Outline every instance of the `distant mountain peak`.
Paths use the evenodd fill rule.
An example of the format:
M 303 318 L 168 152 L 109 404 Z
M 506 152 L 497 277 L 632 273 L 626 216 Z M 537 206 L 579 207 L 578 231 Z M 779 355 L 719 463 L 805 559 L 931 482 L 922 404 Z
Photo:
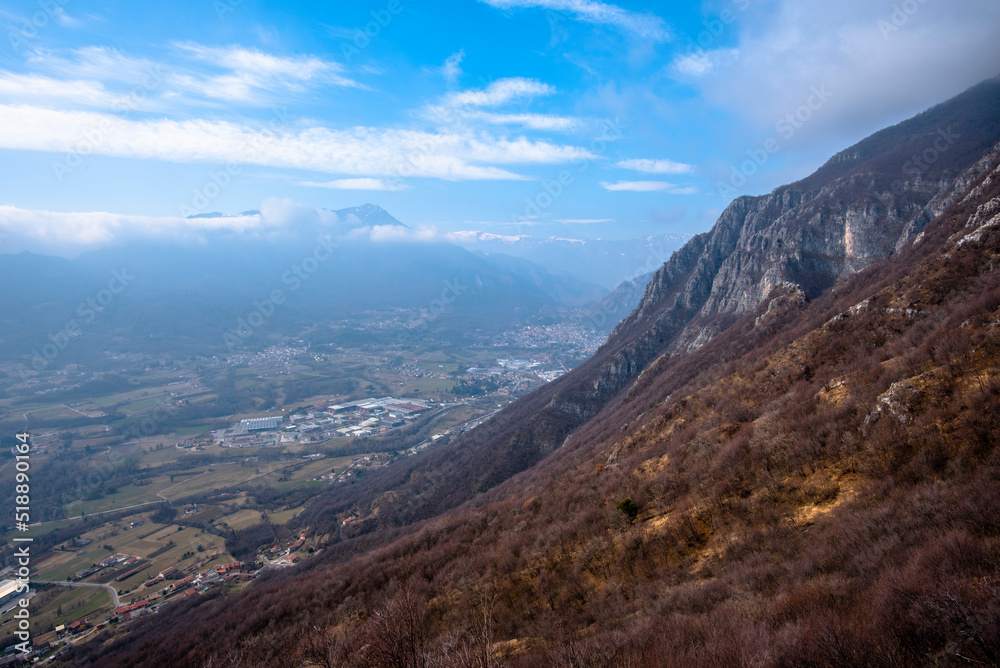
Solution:
M 224 214 L 220 212 L 210 212 L 191 215 L 187 216 L 186 219 L 205 219 L 226 218 L 230 218 L 254 216 L 260 215 L 260 210 L 247 210 L 236 214 Z
M 366 203 L 358 206 L 334 210 L 330 209 L 323 209 L 335 213 L 340 221 L 348 224 L 352 227 L 381 226 L 386 225 L 404 227 L 408 227 L 393 216 L 380 206 L 370 203 Z M 215 211 L 191 215 L 186 217 L 190 220 L 197 219 L 219 219 L 258 216 L 262 213 L 258 210 L 247 210 L 236 214 L 227 214 Z
M 407 228 L 409 227 L 398 220 L 378 205 L 366 203 L 358 206 L 335 210 L 331 210 L 336 214 L 341 221 L 349 223 L 355 227 L 378 226 L 397 226 Z

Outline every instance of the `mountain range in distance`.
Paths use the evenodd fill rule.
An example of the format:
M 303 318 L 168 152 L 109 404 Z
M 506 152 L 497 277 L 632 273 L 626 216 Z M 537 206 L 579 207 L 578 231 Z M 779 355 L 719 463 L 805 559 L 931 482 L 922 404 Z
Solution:
M 667 234 L 626 240 L 584 239 L 557 237 L 539 237 L 526 234 L 504 235 L 481 231 L 467 230 L 440 234 L 443 240 L 475 252 L 512 256 L 527 260 L 545 268 L 551 273 L 575 278 L 586 283 L 595 283 L 610 291 L 641 276 L 649 275 L 669 259 L 670 255 L 689 239 L 691 235 Z M 353 230 L 376 227 L 411 229 L 382 208 L 370 203 L 355 207 L 329 211 Z M 261 216 L 259 210 L 249 210 L 233 215 L 216 212 L 197 214 L 191 219 L 205 219 Z
M 485 337 L 534 321 L 568 321 L 605 332 L 639 300 L 634 290 L 627 305 L 617 304 L 610 318 L 602 301 L 610 292 L 595 279 L 644 270 L 649 262 L 658 265 L 678 240 L 672 237 L 626 242 L 516 239 L 502 242 L 500 253 L 489 242 L 472 249 L 455 244 L 451 237 L 413 238 L 416 232 L 376 205 L 307 214 L 280 229 L 243 233 L 228 229 L 209 230 L 199 239 L 132 240 L 85 252 L 71 259 L 26 252 L 0 255 L 0 276 L 9 288 L 0 299 L 0 321 L 4 326 L 4 360 L 37 361 L 39 344 L 67 329 L 74 340 L 66 361 L 99 352 L 110 339 L 132 351 L 151 352 L 169 350 L 206 353 L 246 346 L 254 348 L 313 328 L 313 342 L 332 342 L 337 335 L 314 326 L 318 323 L 348 323 L 388 317 L 399 330 L 422 324 L 421 330 L 449 340 L 465 340 L 471 330 Z M 115 298 L 94 307 L 83 306 L 103 291 L 114 271 L 124 271 L 134 277 Z M 250 336 L 246 321 L 271 294 L 279 294 L 280 304 Z M 433 318 L 422 316 L 450 285 L 455 293 Z M 204 213 L 201 218 L 261 218 L 261 211 L 251 210 L 232 216 Z M 546 265 L 535 262 L 549 253 L 556 260 Z M 584 278 L 583 266 L 593 267 L 595 276 Z M 635 258 L 648 258 L 646 264 L 638 265 Z
M 479 231 L 462 231 L 449 234 L 449 239 L 460 246 L 477 251 L 508 254 L 529 260 L 557 272 L 583 280 L 595 282 L 609 290 L 614 290 L 622 284 L 650 274 L 658 268 L 689 239 L 690 235 L 669 234 L 626 240 L 576 239 L 553 237 L 542 238 L 529 235 L 500 235 Z

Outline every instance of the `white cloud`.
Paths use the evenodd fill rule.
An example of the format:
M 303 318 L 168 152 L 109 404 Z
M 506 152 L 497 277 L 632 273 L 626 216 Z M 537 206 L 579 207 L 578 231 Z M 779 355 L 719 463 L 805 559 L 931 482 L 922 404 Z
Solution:
M 66 27 L 74 27 L 78 26 L 80 22 L 76 19 L 69 16 L 62 7 L 57 7 L 54 12 L 57 21 L 62 25 Z
M 236 102 L 260 106 L 272 103 L 276 94 L 300 93 L 323 86 L 365 88 L 361 84 L 346 76 L 342 65 L 312 56 L 282 57 L 239 46 L 211 47 L 188 42 L 173 44 L 180 57 L 172 59 L 169 65 L 127 55 L 116 49 L 96 46 L 85 47 L 65 53 L 37 52 L 26 61 L 35 70 L 72 79 L 81 79 L 117 86 L 123 94 L 141 88 L 143 100 L 155 96 L 170 100 L 173 105 L 192 100 Z
M 484 89 L 459 92 L 449 95 L 446 100 L 452 106 L 484 106 L 493 107 L 500 106 L 519 99 L 550 95 L 556 92 L 555 88 L 545 83 L 532 79 L 520 77 L 497 79 Z
M 259 221 L 265 226 L 275 228 L 286 228 L 312 226 L 320 226 L 330 228 L 337 225 L 340 221 L 336 213 L 331 210 L 308 207 L 296 201 L 286 198 L 269 197 L 261 203 Z
M 446 126 L 450 126 L 483 123 L 491 125 L 506 125 L 519 126 L 531 130 L 542 131 L 565 132 L 575 131 L 584 125 L 583 119 L 565 116 L 531 113 L 498 113 L 483 111 L 478 109 L 458 108 L 447 106 L 432 106 L 424 109 L 421 115 L 431 121 Z
M 442 75 L 449 84 L 454 84 L 460 76 L 464 73 L 460 65 L 465 56 L 464 49 L 452 54 L 446 59 L 444 64 L 441 69 Z
M 219 64 L 230 70 L 251 73 L 259 76 L 303 80 L 308 80 L 322 75 L 331 70 L 341 70 L 340 66 L 327 62 L 315 57 L 284 58 L 235 45 L 224 47 L 211 47 L 189 42 L 175 44 L 176 47 L 190 53 L 200 60 L 215 64 Z
M 359 83 L 342 75 L 343 69 L 341 65 L 311 56 L 291 58 L 281 57 L 238 46 L 212 47 L 191 43 L 176 43 L 176 47 L 202 61 L 220 65 L 231 72 L 201 80 L 191 77 L 178 79 L 205 96 L 234 101 L 253 101 L 260 91 L 286 90 L 299 93 L 307 89 L 305 83 L 351 87 L 363 87 Z
M 735 62 L 739 57 L 739 51 L 735 49 L 717 49 L 706 51 L 699 50 L 693 53 L 678 56 L 673 62 L 671 66 L 675 73 L 685 77 L 698 77 L 708 74 L 720 67 Z
M 576 130 L 584 124 L 579 118 L 549 114 L 529 113 L 499 113 L 483 110 L 482 107 L 501 107 L 516 101 L 530 100 L 536 97 L 556 94 L 556 89 L 550 85 L 534 79 L 516 77 L 496 80 L 483 89 L 455 92 L 445 96 L 441 104 L 425 107 L 420 113 L 425 119 L 446 126 L 485 124 L 494 125 L 517 125 L 529 130 L 565 132 Z
M 399 191 L 408 189 L 408 186 L 397 180 L 392 180 L 373 178 L 354 178 L 352 179 L 343 179 L 326 182 L 318 182 L 308 181 L 300 182 L 300 185 L 314 187 L 320 187 L 347 190 L 380 191 Z
M 614 165 L 617 167 L 649 174 L 683 174 L 692 173 L 694 169 L 692 165 L 677 162 L 667 159 L 659 159 L 655 160 L 647 159 L 631 159 L 620 161 Z
M 617 6 L 593 0 L 479 0 L 486 4 L 502 9 L 539 8 L 554 11 L 563 11 L 571 13 L 580 20 L 594 24 L 610 26 L 644 39 L 663 41 L 669 40 L 669 32 L 663 20 L 653 14 L 635 13 Z
M 98 128 L 111 128 L 86 146 L 91 153 L 113 156 L 179 162 L 237 163 L 301 169 L 318 172 L 366 177 L 431 177 L 452 180 L 521 180 L 525 177 L 494 165 L 554 164 L 597 158 L 587 149 L 518 137 L 510 138 L 460 131 L 434 133 L 408 130 L 359 127 L 336 131 L 321 126 L 301 127 L 274 122 L 271 129 L 220 121 L 194 119 L 181 121 L 166 119 L 131 120 L 104 113 L 56 110 L 24 105 L 0 105 L 0 148 L 65 153 L 77 147 Z
M 90 46 L 70 51 L 69 56 L 50 51 L 36 52 L 27 59 L 27 63 L 30 67 L 50 73 L 72 78 L 90 79 L 105 82 L 117 82 L 132 86 L 139 84 L 151 74 L 159 75 L 164 69 L 162 65 L 148 59 L 131 57 L 114 48 L 95 46 Z
M 472 116 L 488 123 L 498 125 L 520 125 L 531 130 L 548 131 L 571 131 L 580 127 L 581 123 L 580 119 L 571 117 L 539 114 L 497 114 L 486 112 L 482 112 Z
M 605 218 L 603 219 L 561 219 L 554 221 L 556 222 L 566 224 L 598 224 L 615 222 L 614 219 Z
M 51 103 L 58 102 L 104 108 L 111 108 L 121 98 L 106 90 L 100 82 L 79 80 L 71 81 L 60 80 L 34 74 L 17 74 L 0 69 L 0 98 L 8 101 L 37 102 L 41 101 Z
M 187 219 L 180 217 L 156 217 L 100 212 L 60 212 L 22 209 L 10 206 L 0 205 L 0 228 L 6 236 L 5 247 L 54 254 L 74 255 L 80 251 L 138 237 L 149 238 L 196 238 L 208 231 L 226 229 L 241 232 L 253 232 L 280 225 L 280 221 L 269 221 L 257 215 L 220 218 Z
M 290 230 L 321 229 L 335 237 L 382 242 L 434 242 L 448 240 L 435 226 L 421 226 L 414 228 L 392 225 L 352 228 L 344 223 L 333 211 L 306 206 L 291 199 L 270 197 L 262 202 L 259 214 L 205 218 L 158 217 L 102 212 L 59 212 L 23 209 L 0 205 L 0 236 L 3 240 L 5 252 L 25 250 L 72 257 L 83 251 L 132 240 L 174 240 L 204 242 L 212 232 L 228 231 L 242 234 L 249 238 L 285 240 Z
M 665 192 L 678 195 L 695 194 L 698 190 L 693 187 L 680 187 L 672 183 L 659 181 L 619 181 L 615 183 L 605 182 L 601 182 L 601 186 L 606 190 L 612 192 Z
M 987 78 L 996 76 L 1000 55 L 1000 4 L 993 0 L 968 0 L 964 2 L 895 3 L 848 0 L 833 3 L 819 0 L 780 0 L 762 5 L 755 3 L 740 15 L 737 47 L 739 59 L 705 74 L 696 81 L 711 101 L 727 108 L 765 132 L 773 132 L 776 123 L 805 103 L 814 87 L 826 87 L 833 94 L 793 141 L 814 144 L 823 136 L 835 146 L 857 139 L 946 99 Z
M 368 236 L 370 240 L 377 243 L 394 242 L 440 242 L 448 240 L 438 229 L 432 226 L 419 226 L 414 228 L 392 225 L 379 225 L 368 228 Z

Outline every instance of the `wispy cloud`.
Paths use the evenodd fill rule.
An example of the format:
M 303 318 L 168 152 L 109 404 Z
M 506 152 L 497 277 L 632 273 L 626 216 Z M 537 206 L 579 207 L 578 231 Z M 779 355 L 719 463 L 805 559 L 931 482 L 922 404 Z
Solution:
M 34 74 L 18 74 L 0 70 L 0 99 L 10 102 L 16 101 L 79 105 L 102 108 L 111 108 L 120 97 L 107 90 L 100 82 L 81 80 L 62 80 Z
M 722 66 L 734 63 L 739 57 L 739 51 L 735 49 L 717 49 L 708 51 L 702 50 L 680 56 L 675 59 L 671 65 L 674 73 L 686 77 L 694 78 L 706 75 Z
M 79 20 L 68 15 L 62 7 L 58 7 L 54 10 L 54 14 L 58 22 L 65 27 L 69 27 L 73 28 L 81 25 Z
M 555 11 L 564 11 L 570 13 L 580 20 L 594 24 L 609 26 L 641 38 L 657 41 L 665 41 L 669 39 L 669 31 L 664 21 L 655 15 L 632 12 L 618 6 L 592 0 L 479 0 L 484 3 L 500 9 L 540 8 Z
M 445 61 L 441 69 L 441 73 L 449 84 L 454 84 L 463 73 L 463 71 L 460 66 L 465 56 L 465 51 L 463 49 L 450 55 Z
M 237 101 L 252 101 L 259 91 L 287 90 L 295 92 L 305 91 L 307 83 L 347 87 L 363 87 L 359 83 L 343 75 L 343 66 L 312 56 L 290 58 L 277 56 L 239 46 L 210 47 L 192 43 L 176 43 L 177 48 L 206 63 L 218 64 L 230 72 L 206 78 L 201 86 L 194 86 L 195 81 L 188 81 L 189 86 L 199 89 L 200 93 L 208 97 Z
M 106 83 L 115 82 L 134 85 L 150 72 L 164 69 L 172 71 L 177 67 L 166 68 L 149 59 L 130 56 L 117 49 L 101 46 L 88 46 L 66 52 L 42 51 L 33 53 L 26 61 L 28 66 L 52 75 L 60 75 L 64 77 L 94 80 Z
M 578 129 L 582 124 L 581 119 L 564 116 L 540 114 L 498 114 L 483 112 L 472 116 L 488 123 L 499 125 L 519 125 L 531 130 L 564 132 Z
M 90 46 L 63 53 L 46 51 L 34 53 L 27 61 L 27 65 L 37 71 L 53 77 L 72 80 L 82 80 L 94 86 L 127 90 L 155 76 L 158 96 L 175 106 L 193 99 L 217 102 L 233 102 L 259 106 L 272 103 L 276 95 L 305 92 L 324 87 L 366 88 L 361 84 L 348 77 L 342 65 L 312 56 L 283 57 L 240 46 L 214 47 L 186 42 L 173 44 L 177 56 L 168 64 L 131 56 L 117 49 L 99 46 Z
M 615 183 L 605 182 L 601 182 L 601 186 L 606 190 L 612 192 L 664 192 L 672 194 L 682 195 L 693 194 L 697 193 L 697 189 L 693 187 L 680 187 L 672 183 L 660 181 L 619 181 Z
M 439 104 L 426 106 L 420 113 L 423 118 L 444 126 L 485 124 L 519 126 L 529 130 L 564 132 L 578 130 L 584 123 L 578 118 L 554 114 L 497 112 L 483 109 L 501 107 L 517 102 L 529 102 L 535 98 L 552 95 L 557 92 L 553 86 L 534 79 L 515 77 L 494 81 L 484 88 L 455 92 L 445 95 Z
M 373 191 L 401 191 L 409 188 L 406 184 L 398 180 L 393 179 L 363 178 L 353 178 L 351 179 L 342 179 L 325 182 L 303 181 L 300 185 L 311 187 L 319 187 L 346 190 Z
M 574 117 L 532 113 L 499 113 L 489 112 L 478 109 L 457 109 L 445 106 L 432 106 L 424 109 L 421 115 L 431 121 L 446 126 L 452 126 L 458 124 L 472 124 L 483 123 L 491 125 L 503 125 L 518 126 L 531 130 L 541 131 L 566 132 L 577 130 L 584 124 L 584 120 Z
M 359 127 L 335 130 L 320 126 L 300 126 L 289 122 L 272 129 L 216 120 L 122 119 L 104 113 L 56 110 L 26 105 L 0 105 L 0 148 L 62 152 L 70 150 L 86 132 L 111 122 L 115 128 L 92 150 L 103 155 L 181 162 L 237 163 L 301 169 L 318 172 L 364 177 L 431 177 L 449 180 L 524 180 L 522 176 L 495 165 L 558 164 L 597 157 L 584 148 L 519 137 L 513 139 L 463 131 L 437 132 Z
M 456 106 L 497 107 L 517 100 L 555 94 L 556 89 L 550 85 L 534 79 L 519 77 L 499 79 L 493 82 L 483 89 L 458 92 L 447 96 L 446 101 L 449 105 Z
M 691 165 L 677 162 L 667 159 L 628 159 L 616 163 L 615 166 L 621 168 L 649 174 L 683 174 L 692 173 L 695 168 Z

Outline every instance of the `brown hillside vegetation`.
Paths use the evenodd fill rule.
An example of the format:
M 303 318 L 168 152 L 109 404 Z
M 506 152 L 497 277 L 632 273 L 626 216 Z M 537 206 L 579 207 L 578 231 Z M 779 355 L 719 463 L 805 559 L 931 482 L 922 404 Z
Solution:
M 1000 206 L 1000 165 L 994 156 L 955 201 L 885 263 L 871 265 L 809 302 L 779 287 L 762 304 L 692 353 L 666 352 L 540 463 L 500 483 L 448 515 L 339 542 L 301 570 L 266 578 L 238 597 L 205 596 L 137 622 L 128 636 L 104 636 L 61 659 L 74 666 L 596 666 L 831 666 L 996 665 L 1000 660 Z

